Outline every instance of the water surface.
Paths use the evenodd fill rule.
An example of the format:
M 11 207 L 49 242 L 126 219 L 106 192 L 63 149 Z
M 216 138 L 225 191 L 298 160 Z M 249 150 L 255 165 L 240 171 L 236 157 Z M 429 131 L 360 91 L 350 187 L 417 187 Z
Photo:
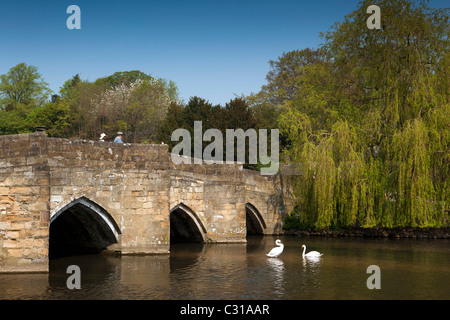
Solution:
M 172 246 L 170 255 L 160 256 L 128 256 L 88 255 L 68 257 L 51 260 L 49 274 L 0 274 L 0 299 L 192 299 L 278 299 L 282 300 L 317 299 L 450 299 L 450 244 L 449 240 L 383 239 L 355 239 L 279 237 L 285 245 L 284 252 L 277 258 L 269 258 L 265 255 L 275 244 L 276 237 L 266 236 L 262 237 L 249 237 L 247 244 L 177 244 Z M 76 264 L 81 268 L 81 290 L 69 290 L 65 284 L 70 274 L 66 273 L 67 266 Z M 381 271 L 381 289 L 368 289 L 366 283 L 369 276 L 366 269 L 371 265 L 378 265 Z M 301 244 L 307 244 L 307 251 L 316 250 L 324 254 L 319 260 L 304 260 L 301 255 Z

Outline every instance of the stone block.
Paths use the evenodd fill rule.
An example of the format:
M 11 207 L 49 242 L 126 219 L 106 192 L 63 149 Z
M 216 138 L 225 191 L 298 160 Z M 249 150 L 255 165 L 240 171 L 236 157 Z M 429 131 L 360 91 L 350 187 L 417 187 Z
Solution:
M 49 210 L 49 203 L 48 201 L 44 201 L 40 200 L 42 201 L 37 201 L 31 204 L 31 205 L 29 208 L 30 211 L 44 211 Z
M 3 230 L 10 230 L 11 228 L 11 222 L 9 221 L 3 221 L 5 222 L 0 222 L 0 231 Z
M 11 225 L 10 229 L 13 230 L 23 230 L 25 227 L 25 223 L 22 221 L 16 222 L 18 221 L 11 221 Z
M 15 239 L 4 239 L 3 242 L 3 247 L 6 248 L 15 248 L 19 247 L 19 244 L 17 240 Z
M 5 238 L 8 238 L 14 240 L 20 237 L 20 232 L 18 231 L 7 231 L 5 234 Z
M 10 190 L 11 195 L 12 195 L 29 194 L 31 193 L 31 188 L 27 186 L 21 186 L 19 187 L 12 187 Z
M 8 187 L 0 186 L 0 196 L 8 196 L 10 192 L 10 188 Z
M 7 251 L 7 255 L 8 253 L 9 257 L 20 258 L 22 258 L 22 249 L 12 248 L 8 248 Z

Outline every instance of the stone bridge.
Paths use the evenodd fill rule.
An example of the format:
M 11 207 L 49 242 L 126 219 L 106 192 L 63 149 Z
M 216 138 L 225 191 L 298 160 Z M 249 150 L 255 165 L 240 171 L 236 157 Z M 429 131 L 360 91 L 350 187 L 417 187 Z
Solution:
M 183 164 L 177 165 L 173 163 L 167 145 L 119 144 L 104 142 L 50 138 L 43 131 L 29 134 L 0 136 L 0 272 L 47 272 L 49 259 L 63 255 L 96 252 L 107 250 L 123 254 L 169 254 L 171 242 L 184 241 L 211 243 L 245 242 L 247 234 L 280 234 L 282 218 L 293 209 L 289 179 L 281 175 L 263 176 L 257 172 L 243 169 L 241 164 Z

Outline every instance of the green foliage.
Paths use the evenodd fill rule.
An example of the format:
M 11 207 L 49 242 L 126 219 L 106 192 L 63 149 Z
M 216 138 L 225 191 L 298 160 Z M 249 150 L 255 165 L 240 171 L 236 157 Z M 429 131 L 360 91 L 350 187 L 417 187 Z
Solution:
M 279 114 L 279 128 L 289 141 L 284 154 L 301 168 L 301 175 L 296 178 L 296 193 L 300 210 L 298 218 L 302 226 L 312 226 L 319 229 L 337 227 L 393 227 L 397 226 L 430 227 L 448 226 L 449 172 L 450 113 L 448 96 L 449 88 L 448 74 L 449 66 L 448 11 L 429 9 L 424 2 L 382 1 L 362 1 L 357 9 L 346 16 L 343 22 L 335 24 L 331 30 L 324 35 L 325 43 L 318 51 L 317 59 L 310 60 L 312 51 L 303 50 L 283 55 L 276 64 L 272 62 L 273 71 L 268 76 L 269 83 L 259 95 L 271 95 L 265 101 L 276 101 Z M 371 4 L 378 4 L 382 11 L 382 30 L 369 30 L 366 26 L 367 14 L 364 10 Z M 296 56 L 295 60 L 286 58 Z
M 117 131 L 123 131 L 126 142 L 141 143 L 150 143 L 158 140 L 158 131 L 171 103 L 177 99 L 177 87 L 173 82 L 154 78 L 139 71 L 128 71 L 124 72 L 117 72 L 110 76 L 100 78 L 93 82 L 82 81 L 77 75 L 65 82 L 60 91 L 62 98 L 69 106 L 70 129 L 65 131 L 67 137 L 77 136 L 81 138 L 96 139 L 104 131 L 107 135 L 107 139 L 113 139 Z
M 295 215 L 295 212 L 292 212 L 291 215 L 285 217 L 283 227 L 283 229 L 287 230 L 294 229 L 298 230 L 307 229 L 311 228 L 311 226 L 302 222 L 299 215 Z
M 178 100 L 178 89 L 174 82 L 163 79 L 156 79 L 138 70 L 118 72 L 106 77 L 100 78 L 93 82 L 83 81 L 78 74 L 64 82 L 60 89 L 59 95 L 52 95 L 52 103 L 46 103 L 50 91 L 35 67 L 23 63 L 13 67 L 6 75 L 1 75 L 0 90 L 0 134 L 10 134 L 32 132 L 36 126 L 46 126 L 48 136 L 73 137 L 88 139 L 98 139 L 101 132 L 106 132 L 109 139 L 113 139 L 117 131 L 124 131 L 127 142 L 146 143 L 158 141 L 158 131 L 167 113 L 170 104 Z
M 35 66 L 29 66 L 24 63 L 21 63 L 11 68 L 7 73 L 0 76 L 0 110 L 5 110 L 10 111 L 14 109 L 19 105 L 26 105 L 32 108 L 42 106 L 48 98 L 51 91 L 47 88 L 48 84 L 42 79 Z
M 173 147 L 175 143 L 171 141 L 171 135 L 173 131 L 183 126 L 184 118 L 184 105 L 178 102 L 172 102 L 168 109 L 167 115 L 159 128 L 158 135 L 160 140 L 169 145 L 170 151 Z
M 134 82 L 138 80 L 144 80 L 151 81 L 156 80 L 151 76 L 146 74 L 138 70 L 134 70 L 132 71 L 116 72 L 112 75 L 97 79 L 94 84 L 107 87 L 105 88 L 113 88 L 118 86 L 122 84 L 129 85 Z
M 60 89 L 59 93 L 63 99 L 70 97 L 73 92 L 74 87 L 75 88 L 82 82 L 80 77 L 79 74 L 76 74 L 76 75 L 66 81 Z
M 49 103 L 42 107 L 34 109 L 28 116 L 26 120 L 30 125 L 30 129 L 33 129 L 38 126 L 42 126 L 46 127 L 46 133 L 51 137 L 60 137 L 65 135 L 66 130 L 70 125 L 69 118 L 69 114 L 70 110 L 68 104 L 62 101 L 58 101 L 57 103 Z
M 0 134 L 13 134 L 28 133 L 33 131 L 33 129 L 29 122 L 27 121 L 27 117 L 30 112 L 29 106 L 21 104 L 17 104 L 13 110 L 0 110 Z
M 171 142 L 171 133 L 176 129 L 181 128 L 187 129 L 190 133 L 191 137 L 191 154 L 193 154 L 194 144 L 194 121 L 202 121 L 202 134 L 207 130 L 212 128 L 220 130 L 222 134 L 224 144 L 226 136 L 226 129 L 242 129 L 245 131 L 251 128 L 262 128 L 256 119 L 254 111 L 244 98 L 236 98 L 231 100 L 223 107 L 219 105 L 214 106 L 206 100 L 199 97 L 191 97 L 188 103 L 184 105 L 178 103 L 172 104 L 169 108 L 167 115 L 162 124 L 159 131 L 160 139 L 169 144 L 170 151 L 177 142 Z M 262 164 L 258 163 L 254 164 L 249 162 L 248 153 L 250 146 L 246 141 L 246 157 L 244 167 L 249 169 L 260 170 Z M 202 151 L 211 142 L 207 141 L 203 141 Z M 226 150 L 224 147 L 223 152 L 223 157 L 226 158 Z M 237 156 L 236 145 L 235 145 L 234 155 Z

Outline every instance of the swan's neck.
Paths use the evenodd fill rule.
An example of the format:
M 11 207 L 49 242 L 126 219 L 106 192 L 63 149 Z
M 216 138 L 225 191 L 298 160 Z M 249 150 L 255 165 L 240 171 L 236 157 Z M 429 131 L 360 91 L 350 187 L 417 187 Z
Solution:
M 303 251 L 302 255 L 304 256 L 305 255 L 306 247 L 307 246 L 303 246 Z

